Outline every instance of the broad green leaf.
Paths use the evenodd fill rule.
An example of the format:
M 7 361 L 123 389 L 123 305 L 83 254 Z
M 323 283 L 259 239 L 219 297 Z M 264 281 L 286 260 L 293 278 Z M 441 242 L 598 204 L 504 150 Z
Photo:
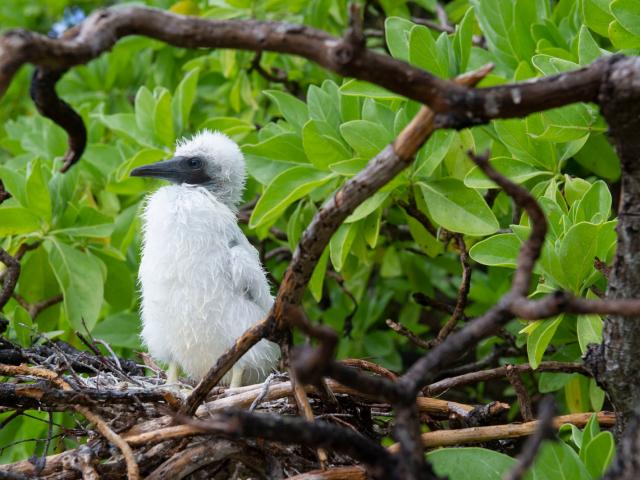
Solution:
M 585 466 L 573 449 L 564 442 L 559 442 L 545 441 L 537 454 L 535 461 L 530 471 L 524 478 L 528 480 L 591 480 L 592 478 Z
M 409 59 L 409 35 L 411 30 L 415 24 L 403 18 L 390 16 L 385 21 L 385 31 L 386 43 L 392 56 L 397 59 L 408 61 Z
M 499 480 L 515 466 L 516 460 L 508 455 L 484 448 L 467 447 L 465 448 L 442 448 L 429 452 L 426 457 L 433 467 L 437 476 L 454 480 L 468 480 L 473 471 L 473 478 L 480 480 Z
M 406 219 L 407 224 L 412 237 L 419 247 L 423 251 L 428 255 L 433 258 L 443 253 L 444 249 L 443 243 L 439 241 L 429 232 L 426 229 L 420 222 L 407 214 Z
M 540 363 L 545 352 L 564 316 L 562 314 L 556 317 L 544 320 L 539 320 L 532 323 L 526 328 L 528 333 L 527 342 L 527 351 L 529 362 L 535 370 Z
M 564 386 L 565 402 L 570 413 L 588 412 L 590 408 L 589 379 L 580 375 L 576 375 Z M 587 443 L 587 439 L 583 440 L 583 445 Z
M 439 77 L 444 78 L 448 78 L 448 59 L 445 61 L 439 58 L 436 43 L 431 32 L 428 28 L 421 25 L 416 25 L 411 30 L 409 34 L 409 59 L 411 63 Z
M 602 341 L 602 337 L 603 321 L 599 314 L 584 314 L 582 315 L 578 315 L 577 320 L 577 335 L 580 347 L 582 353 L 586 353 L 588 345 L 594 343 L 599 345 Z
M 527 163 L 507 157 L 496 157 L 490 160 L 490 164 L 498 171 L 515 183 L 523 183 L 533 178 L 544 175 L 549 177 L 553 173 L 540 170 L 533 166 Z M 483 189 L 500 188 L 496 184 L 485 175 L 480 168 L 476 166 L 469 171 L 464 180 L 465 186 L 472 188 Z
M 397 94 L 377 85 L 355 79 L 351 79 L 341 86 L 339 90 L 342 95 L 349 96 L 361 96 L 375 98 L 379 99 L 394 100 L 402 99 L 402 97 Z
M 597 251 L 599 226 L 586 222 L 582 222 L 572 226 L 568 231 L 562 240 L 559 252 L 558 252 L 567 286 L 573 293 L 580 294 L 580 289 L 582 284 L 594 269 L 594 261 Z
M 577 152 L 574 157 L 577 162 L 592 172 L 610 181 L 616 181 L 620 176 L 620 161 L 617 155 L 604 135 L 590 135 L 584 147 Z
M 285 211 L 287 207 L 313 190 L 333 178 L 333 174 L 320 171 L 310 166 L 296 166 L 285 171 L 273 179 L 260 198 L 253 211 L 250 219 L 249 226 L 254 229 L 264 225 L 270 225 Z
M 309 118 L 309 112 L 306 104 L 297 98 L 287 93 L 275 90 L 267 90 L 263 92 L 275 103 L 276 103 L 281 113 L 286 120 L 300 132 Z
M 606 471 L 613 458 L 615 451 L 615 444 L 612 433 L 607 431 L 598 433 L 586 446 L 584 459 L 586 466 L 590 474 L 595 478 L 600 478 Z
M 382 210 L 383 209 L 379 208 L 371 214 L 366 217 L 362 228 L 365 239 L 367 243 L 371 248 L 376 248 L 378 241 L 380 228 L 382 215 Z
M 287 162 L 306 163 L 307 161 L 300 135 L 289 133 L 283 133 L 269 138 L 259 143 L 255 144 L 243 145 L 243 153 L 268 158 L 279 161 Z
M 574 204 L 582 198 L 587 191 L 591 188 L 592 184 L 586 180 L 579 177 L 572 177 L 568 175 L 565 175 L 565 179 L 564 195 L 566 200 L 569 207 L 573 207 Z
M 52 205 L 48 185 L 44 178 L 42 166 L 39 160 L 35 159 L 29 166 L 30 171 L 27 178 L 26 187 L 27 200 L 29 209 L 38 215 L 47 222 L 51 221 L 52 209 Z
M 84 331 L 83 320 L 90 332 L 95 325 L 103 302 L 103 291 L 104 287 L 101 264 L 97 258 L 88 252 L 82 252 L 64 243 L 49 239 L 43 243 L 49 257 L 49 262 L 63 293 L 65 308 L 72 328 L 80 332 Z
M 541 116 L 545 130 L 540 134 L 535 136 L 536 138 L 559 143 L 573 141 L 582 138 L 587 134 L 592 133 L 603 132 L 605 128 L 595 125 L 596 119 L 584 104 L 576 104 L 549 110 L 542 113 Z
M 355 210 L 345 221 L 345 223 L 352 223 L 360 220 L 366 217 L 380 207 L 385 200 L 386 200 L 390 193 L 389 191 L 385 191 L 381 192 L 379 191 L 367 199 L 358 206 Z
M 586 26 L 582 25 L 580 29 L 578 40 L 578 56 L 580 65 L 585 65 L 590 63 L 602 55 L 602 51 Z
M 515 69 L 520 60 L 529 61 L 533 53 L 535 45 L 530 33 L 530 25 L 537 19 L 535 3 L 530 0 L 515 0 L 511 1 L 495 0 L 470 0 L 474 8 L 476 18 L 487 41 L 489 49 L 495 56 L 499 63 L 508 68 Z
M 312 120 L 320 121 L 325 123 L 337 131 L 340 123 L 340 114 L 337 102 L 337 97 L 333 99 L 331 95 L 315 85 L 311 85 L 308 90 L 307 97 L 309 116 Z
M 438 129 L 434 132 L 423 147 L 419 150 L 414 163 L 414 169 L 413 176 L 425 178 L 431 176 L 444 159 L 456 138 L 457 133 L 454 131 Z
M 605 391 L 597 385 L 597 383 L 592 377 L 589 381 L 589 398 L 591 406 L 591 411 L 601 411 L 603 408 L 606 395 Z
M 520 241 L 515 234 L 510 233 L 506 234 L 500 234 L 494 235 L 477 243 L 470 249 L 469 254 L 473 260 L 484 265 L 514 268 L 517 266 L 517 259 L 521 245 Z
M 475 21 L 473 8 L 469 8 L 460 22 L 456 27 L 453 44 L 458 66 L 458 74 L 466 71 L 472 44 L 473 28 Z
M 4 237 L 14 235 L 30 233 L 39 231 L 41 226 L 39 217 L 28 209 L 20 207 L 0 207 L 0 236 Z
M 476 191 L 468 188 L 459 180 L 451 178 L 417 183 L 423 195 L 429 214 L 434 221 L 448 230 L 474 236 L 481 236 L 493 234 L 500 227 L 497 220 L 481 195 Z
M 178 135 L 187 127 L 191 110 L 196 96 L 196 90 L 199 78 L 200 68 L 193 68 L 186 73 L 175 90 L 172 102 L 172 108 L 175 127 L 175 130 Z
M 575 211 L 574 222 L 577 223 L 583 221 L 595 223 L 602 223 L 608 220 L 611 212 L 612 202 L 611 194 L 607 185 L 601 180 L 596 181 L 598 182 L 593 183 L 580 200 L 574 207 Z
M 168 90 L 162 89 L 157 100 L 153 114 L 154 118 L 154 126 L 156 137 L 161 144 L 167 147 L 172 148 L 175 142 L 175 135 L 173 122 L 172 103 L 172 95 Z
M 551 171 L 555 171 L 555 167 L 553 159 L 540 155 L 533 143 L 534 141 L 527 133 L 525 123 L 520 120 L 501 120 L 493 123 L 495 130 L 498 135 L 500 140 L 514 157 L 516 159 L 534 166 L 542 167 L 543 170 Z
M 581 0 L 581 4 L 583 11 L 584 21 L 590 29 L 604 37 L 608 37 L 608 29 L 609 25 L 614 19 L 610 12 L 609 4 L 611 0 Z
M 102 238 L 109 237 L 113 231 L 115 226 L 114 224 L 99 224 L 97 225 L 92 225 L 66 228 L 54 230 L 50 232 L 53 235 L 66 235 L 74 237 Z
M 108 128 L 122 134 L 136 142 L 142 145 L 150 147 L 156 147 L 150 137 L 154 130 L 153 128 L 144 131 L 138 128 L 135 115 L 128 113 L 117 113 L 119 114 L 107 115 L 98 114 L 97 118 Z
M 610 5 L 610 11 L 616 19 L 623 27 L 634 35 L 640 36 L 640 3 L 636 0 L 614 0 Z
M 141 349 L 140 336 L 140 321 L 138 315 L 130 312 L 122 312 L 109 316 L 98 323 L 92 331 L 92 336 L 97 339 L 103 340 L 113 347 L 121 347 L 133 349 Z
M 330 253 L 331 261 L 336 271 L 341 271 L 345 261 L 350 251 L 358 230 L 356 224 L 343 224 L 333 235 L 330 241 Z
M 640 36 L 635 35 L 622 26 L 619 22 L 614 20 L 609 24 L 608 33 L 609 38 L 614 47 L 618 49 L 636 49 L 640 48 Z
M 345 148 L 341 142 L 330 136 L 322 134 L 318 129 L 317 122 L 311 119 L 304 127 L 302 131 L 302 141 L 305 154 L 311 163 L 317 168 L 323 170 L 329 170 L 329 166 L 335 163 L 351 158 L 351 153 Z
M 350 146 L 363 158 L 369 159 L 375 156 L 391 142 L 392 138 L 392 133 L 375 123 L 363 120 L 355 120 L 342 124 L 340 127 L 341 134 Z
M 139 130 L 145 132 L 155 132 L 154 123 L 154 111 L 156 103 L 152 93 L 146 86 L 143 86 L 138 89 L 134 102 L 135 112 L 135 118 L 136 124 Z
M 255 126 L 247 121 L 233 117 L 216 117 L 207 120 L 198 127 L 202 129 L 207 129 L 224 133 L 230 137 L 237 140 L 244 138 L 246 134 L 255 130 Z

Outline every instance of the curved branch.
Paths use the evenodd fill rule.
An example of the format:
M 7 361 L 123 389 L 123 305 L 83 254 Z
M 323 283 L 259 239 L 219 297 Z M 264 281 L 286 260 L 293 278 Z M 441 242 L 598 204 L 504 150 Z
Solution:
M 8 253 L 4 249 L 0 248 L 0 261 L 6 266 L 6 270 L 4 277 L 2 292 L 0 294 L 0 311 L 10 299 L 15 289 L 20 273 L 21 267 L 19 261 Z
M 612 56 L 596 60 L 593 64 L 574 71 L 517 84 L 503 85 L 479 90 L 466 88 L 451 81 L 443 80 L 404 62 L 361 47 L 349 34 L 342 40 L 325 32 L 302 25 L 248 20 L 229 20 L 219 21 L 179 15 L 152 8 L 131 6 L 98 10 L 79 26 L 67 31 L 63 38 L 54 39 L 26 30 L 11 30 L 0 37 L 0 97 L 4 94 L 18 69 L 27 62 L 55 72 L 63 72 L 74 66 L 87 63 L 110 49 L 122 38 L 129 35 L 141 35 L 163 41 L 174 46 L 188 48 L 230 48 L 255 51 L 271 51 L 301 56 L 339 74 L 370 82 L 427 105 L 438 114 L 437 125 L 457 128 L 484 123 L 495 118 L 523 117 L 531 113 L 577 102 L 597 101 L 599 91 L 610 65 L 620 57 Z M 70 165 L 79 158 L 84 140 L 82 133 L 78 127 L 76 115 L 67 109 L 63 126 L 71 137 L 70 150 L 65 158 L 65 165 Z M 63 102 L 56 97 L 55 103 Z

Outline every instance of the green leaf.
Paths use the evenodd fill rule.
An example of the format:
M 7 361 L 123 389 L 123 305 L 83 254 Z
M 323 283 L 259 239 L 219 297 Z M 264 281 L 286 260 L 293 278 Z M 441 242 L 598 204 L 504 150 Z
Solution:
M 319 260 L 314 269 L 313 273 L 309 282 L 309 289 L 316 302 L 320 302 L 322 298 L 323 286 L 325 275 L 327 265 L 329 257 L 329 248 L 325 248 Z
M 530 25 L 535 22 L 537 16 L 535 8 L 535 3 L 530 0 L 515 0 L 511 1 L 495 0 L 471 0 L 470 4 L 474 6 L 476 17 L 485 36 L 489 49 L 495 56 L 499 63 L 512 70 L 516 68 L 520 60 L 529 61 L 533 53 L 535 45 L 530 33 Z
M 415 24 L 403 18 L 390 16 L 385 21 L 385 31 L 386 43 L 392 56 L 397 59 L 408 61 L 409 59 L 409 35 L 411 30 Z
M 138 129 L 143 132 L 155 132 L 154 123 L 154 111 L 156 103 L 152 93 L 146 86 L 143 86 L 138 89 L 134 102 L 135 112 L 135 119 Z
M 310 120 L 304 127 L 302 131 L 302 140 L 304 151 L 306 156 L 315 167 L 321 170 L 329 170 L 329 166 L 335 163 L 351 158 L 351 153 L 345 148 L 341 142 L 332 137 L 320 133 L 316 121 Z
M 479 480 L 499 480 L 515 466 L 517 460 L 504 454 L 488 449 L 472 447 L 464 448 L 442 448 L 429 452 L 426 457 L 433 467 L 437 476 L 451 480 L 468 480 L 472 471 L 473 478 Z
M 527 341 L 527 351 L 529 362 L 535 370 L 540 363 L 545 352 L 564 316 L 562 314 L 556 317 L 544 320 L 539 320 L 529 324 L 526 328 L 528 334 Z
M 614 47 L 618 49 L 636 49 L 640 48 L 640 36 L 634 35 L 622 26 L 619 22 L 614 20 L 609 24 L 608 31 L 608 35 Z
M 523 183 L 533 178 L 544 175 L 549 177 L 553 172 L 542 171 L 527 163 L 507 157 L 496 157 L 490 160 L 490 164 L 498 171 L 515 183 Z M 481 189 L 500 188 L 495 183 L 486 176 L 480 168 L 476 166 L 469 171 L 464 179 L 464 183 L 467 187 Z
M 247 133 L 251 132 L 255 129 L 254 125 L 244 120 L 233 117 L 216 117 L 207 120 L 200 125 L 199 129 L 208 129 L 222 132 L 234 139 L 239 140 L 245 137 Z
M 580 65 L 585 65 L 590 63 L 601 56 L 603 52 L 602 51 L 586 26 L 582 24 L 578 38 L 578 56 Z
M 448 78 L 448 57 L 446 61 L 440 59 L 435 41 L 431 32 L 428 28 L 421 25 L 416 25 L 411 30 L 409 36 L 409 58 L 411 63 L 439 77 L 444 78 Z
M 154 129 L 156 137 L 160 143 L 168 147 L 173 148 L 175 141 L 175 135 L 173 122 L 172 105 L 172 95 L 168 90 L 162 89 L 157 100 L 153 114 L 154 122 Z
M 414 163 L 414 169 L 413 176 L 425 178 L 430 177 L 442 162 L 449 151 L 457 135 L 456 131 L 445 130 L 439 129 L 434 132 L 423 147 L 419 150 Z
M 564 442 L 557 442 L 545 441 L 542 446 L 529 473 L 525 478 L 529 480 L 535 480 L 539 479 L 550 480 L 591 480 L 591 476 L 583 463 L 573 449 Z
M 404 98 L 397 94 L 377 85 L 355 79 L 351 79 L 341 86 L 339 90 L 342 95 L 351 96 L 361 96 L 389 100 L 398 100 Z M 346 117 L 345 120 L 349 120 Z
M 594 261 L 597 251 L 599 226 L 586 222 L 582 222 L 572 226 L 568 231 L 562 240 L 559 252 L 559 257 L 567 286 L 573 293 L 579 294 L 582 284 L 594 269 Z
M 584 147 L 577 152 L 574 157 L 578 163 L 592 172 L 610 181 L 616 181 L 620 176 L 620 161 L 617 155 L 604 135 L 590 135 Z
M 345 221 L 345 223 L 350 223 L 358 221 L 366 217 L 379 208 L 385 200 L 386 200 L 390 193 L 389 191 L 379 191 L 367 199 L 358 206 L 355 210 Z
M 525 123 L 520 120 L 501 120 L 493 123 L 495 130 L 498 135 L 500 140 L 514 157 L 516 159 L 534 166 L 542 167 L 543 170 L 550 171 L 555 171 L 555 163 L 552 158 L 548 158 L 544 155 L 540 155 L 537 149 L 525 128 Z
M 636 0 L 614 0 L 610 5 L 610 11 L 619 23 L 628 31 L 637 36 L 640 36 L 640 3 Z
M 577 320 L 577 335 L 580 347 L 582 353 L 586 353 L 588 345 L 594 343 L 599 345 L 602 341 L 602 337 L 603 321 L 599 315 L 595 314 L 585 314 L 583 315 L 578 315 Z
M 606 183 L 599 179 L 597 182 L 593 183 L 577 204 L 573 208 L 575 212 L 574 222 L 577 223 L 583 221 L 595 223 L 602 223 L 608 220 L 611 213 L 612 201 L 611 193 Z
M 64 296 L 64 306 L 73 329 L 84 332 L 83 319 L 90 332 L 96 323 L 102 305 L 104 285 L 100 261 L 94 256 L 87 252 L 82 252 L 68 245 L 51 239 L 46 239 L 44 246 L 49 256 L 49 262 Z
M 252 213 L 249 224 L 250 228 L 254 229 L 262 226 L 271 225 L 292 203 L 306 195 L 314 189 L 330 180 L 335 175 L 320 171 L 310 166 L 296 166 L 285 171 L 273 179 L 258 201 Z
M 115 225 L 111 223 L 107 224 L 101 224 L 66 228 L 54 230 L 50 232 L 50 234 L 59 236 L 60 235 L 67 235 L 73 237 L 102 238 L 109 237 L 114 229 Z
M 176 133 L 179 135 L 187 127 L 191 110 L 196 96 L 196 90 L 199 78 L 200 68 L 196 67 L 188 71 L 180 82 L 175 91 L 172 103 L 172 109 Z
M 610 0 L 582 0 L 582 5 L 584 21 L 590 29 L 604 37 L 608 37 L 608 29 L 609 25 L 614 19 L 610 12 L 609 6 Z
M 40 230 L 40 218 L 29 210 L 21 207 L 2 207 L 0 210 L 0 237 L 36 232 Z
M 307 160 L 301 139 L 299 135 L 291 133 L 284 133 L 270 137 L 259 143 L 255 144 L 243 145 L 243 153 L 276 160 L 281 161 L 301 163 L 307 163 Z
M 470 249 L 469 253 L 472 259 L 479 263 L 484 265 L 514 268 L 517 266 L 517 259 L 521 245 L 520 241 L 516 235 L 511 233 L 494 235 L 477 243 Z
M 417 183 L 423 195 L 429 214 L 434 221 L 448 230 L 474 236 L 481 236 L 493 234 L 500 227 L 497 220 L 481 195 L 476 191 L 468 188 L 459 180 L 451 178 Z
M 308 90 L 307 97 L 307 101 L 309 116 L 312 120 L 323 122 L 337 131 L 340 123 L 340 114 L 338 106 L 338 100 L 337 96 L 334 98 L 322 89 L 314 85 L 311 85 Z
M 589 473 L 595 478 L 599 478 L 604 474 L 612 460 L 615 452 L 615 444 L 612 433 L 607 431 L 601 432 L 592 439 L 586 446 L 584 459 Z
M 590 112 L 586 105 L 582 104 L 576 104 L 549 110 L 541 113 L 542 123 L 545 129 L 541 134 L 535 136 L 536 138 L 559 143 L 573 141 L 582 138 L 587 134 L 594 132 L 602 132 L 606 129 L 595 125 L 596 119 Z
M 597 412 L 602 410 L 604 403 L 606 395 L 605 391 L 598 386 L 596 381 L 592 377 L 589 381 L 589 398 L 591 405 L 591 410 Z
M 367 243 L 371 248 L 376 248 L 378 241 L 380 228 L 382 215 L 382 210 L 383 209 L 379 208 L 365 218 L 363 228 L 363 234 Z
M 296 128 L 296 130 L 301 131 L 304 125 L 309 120 L 309 113 L 306 104 L 290 94 L 275 90 L 267 90 L 263 92 L 279 107 L 280 112 L 287 122 Z
M 29 164 L 30 172 L 27 179 L 26 186 L 27 201 L 29 209 L 41 217 L 47 222 L 51 221 L 52 209 L 52 205 L 48 185 L 43 175 L 43 168 L 39 160 L 36 159 Z
M 458 74 L 466 71 L 472 44 L 473 28 L 475 21 L 473 8 L 469 8 L 460 22 L 456 27 L 453 44 L 458 66 Z
M 121 347 L 133 349 L 141 349 L 140 336 L 140 321 L 138 315 L 130 312 L 121 312 L 107 317 L 102 321 L 96 325 L 92 332 L 92 336 L 97 339 L 103 340 L 113 347 Z
M 375 156 L 391 142 L 392 138 L 392 134 L 378 124 L 364 120 L 354 120 L 345 123 L 340 126 L 340 130 L 342 135 L 347 142 L 362 158 L 369 159 Z
M 330 241 L 330 253 L 331 261 L 336 271 L 341 271 L 345 261 L 350 251 L 358 230 L 355 224 L 343 224 L 333 235 Z

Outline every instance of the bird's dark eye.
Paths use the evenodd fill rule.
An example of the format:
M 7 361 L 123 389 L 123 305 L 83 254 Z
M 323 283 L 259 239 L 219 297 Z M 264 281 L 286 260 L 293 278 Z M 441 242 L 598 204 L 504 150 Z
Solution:
M 193 169 L 198 169 L 202 167 L 202 161 L 200 158 L 194 157 L 193 158 L 189 158 L 187 161 L 188 166 Z

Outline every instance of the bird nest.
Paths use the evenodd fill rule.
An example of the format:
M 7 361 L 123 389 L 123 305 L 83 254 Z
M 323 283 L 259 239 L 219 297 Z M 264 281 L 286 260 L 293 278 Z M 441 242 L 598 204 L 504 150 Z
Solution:
M 192 384 L 166 385 L 163 372 L 144 356 L 141 364 L 119 358 L 106 346 L 104 356 L 94 342 L 87 342 L 92 348 L 87 351 L 80 351 L 63 342 L 51 342 L 25 349 L 0 338 L 0 374 L 10 379 L 0 385 L 0 400 L 4 411 L 13 411 L 17 415 L 32 409 L 54 412 L 64 411 L 77 417 L 79 427 L 60 436 L 57 443 L 63 438 L 76 443 L 75 447 L 48 456 L 46 450 L 56 451 L 55 443 L 48 439 L 44 455 L 3 467 L 0 471 L 20 476 L 46 478 L 122 478 L 134 463 L 139 475 L 149 478 L 283 478 L 299 475 L 305 476 L 318 469 L 337 468 L 352 478 L 364 478 L 364 469 L 356 465 L 350 456 L 323 449 L 320 441 L 312 448 L 305 436 L 319 433 L 304 428 L 310 422 L 286 422 L 302 416 L 315 419 L 329 439 L 332 434 L 331 425 L 353 432 L 355 441 L 362 435 L 378 443 L 391 436 L 392 407 L 328 379 L 321 387 L 293 385 L 286 374 L 272 374 L 264 383 L 232 389 L 215 387 L 193 417 L 185 417 L 178 411 L 193 388 Z M 420 395 L 417 402 L 422 419 L 433 427 L 444 420 L 459 426 L 484 425 L 494 423 L 503 417 L 510 405 L 498 402 L 478 407 Z M 394 376 L 390 371 L 362 359 L 344 363 L 374 375 Z

